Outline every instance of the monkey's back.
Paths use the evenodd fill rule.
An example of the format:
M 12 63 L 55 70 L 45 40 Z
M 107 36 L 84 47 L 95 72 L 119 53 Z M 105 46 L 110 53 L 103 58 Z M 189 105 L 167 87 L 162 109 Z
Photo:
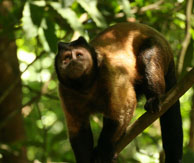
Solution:
M 99 56 L 99 58 L 106 59 L 112 67 L 116 69 L 121 68 L 127 72 L 131 79 L 138 80 L 142 78 L 141 74 L 139 72 L 140 65 L 137 66 L 138 59 L 140 54 L 143 50 L 156 50 L 155 55 L 150 59 L 154 59 L 158 61 L 160 67 L 165 75 L 167 72 L 169 63 L 173 60 L 172 53 L 170 47 L 168 43 L 161 34 L 149 26 L 137 23 L 120 23 L 115 25 L 108 28 L 95 37 L 90 43 L 96 50 Z

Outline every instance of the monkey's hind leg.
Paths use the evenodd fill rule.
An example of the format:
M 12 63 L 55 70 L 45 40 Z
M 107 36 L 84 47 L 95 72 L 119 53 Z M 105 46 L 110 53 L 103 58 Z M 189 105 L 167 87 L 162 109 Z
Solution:
M 145 106 L 144 106 L 147 111 L 153 113 L 153 112 L 157 112 L 160 110 L 159 106 L 160 102 L 159 99 L 165 92 L 165 83 L 163 65 L 162 57 L 160 57 L 160 47 L 156 45 L 155 44 L 152 39 L 146 39 L 141 46 L 140 50 L 139 48 L 138 60 L 137 60 L 139 67 L 138 67 L 140 72 L 143 76 L 143 82 L 141 86 L 143 88 L 143 92 L 145 95 L 147 100 Z
M 161 48 L 150 39 L 143 43 L 143 44 L 139 54 L 139 62 L 143 65 L 140 69 L 144 75 L 144 81 L 143 85 L 145 96 L 146 94 L 147 101 L 145 105 L 145 110 L 152 112 L 160 110 L 159 106 L 160 104 L 159 99 L 163 94 L 171 89 L 176 83 L 175 71 L 174 62 L 172 61 L 169 65 L 168 71 L 166 75 L 164 75 L 164 68 L 165 64 L 162 57 L 164 55 L 158 55 L 157 53 L 163 52 Z M 162 115 L 160 119 L 162 135 L 163 146 L 165 153 L 165 163 L 181 163 L 182 155 L 183 137 L 182 124 L 182 120 L 180 110 L 180 104 L 178 100 L 164 115 Z

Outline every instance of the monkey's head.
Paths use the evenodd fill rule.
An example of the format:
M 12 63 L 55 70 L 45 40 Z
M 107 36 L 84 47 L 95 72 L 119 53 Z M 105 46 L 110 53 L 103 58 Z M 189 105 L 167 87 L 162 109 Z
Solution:
M 66 80 L 78 80 L 81 78 L 90 74 L 93 68 L 95 63 L 94 58 L 94 53 L 92 49 L 85 39 L 83 37 L 79 37 L 79 39 L 69 43 L 59 42 L 58 45 L 58 53 L 55 59 L 55 67 L 59 81 L 62 82 Z

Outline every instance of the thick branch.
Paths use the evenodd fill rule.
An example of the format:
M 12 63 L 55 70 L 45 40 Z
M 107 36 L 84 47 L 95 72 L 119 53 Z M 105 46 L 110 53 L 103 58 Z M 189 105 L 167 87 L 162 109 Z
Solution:
M 138 135 L 146 128 L 151 124 L 158 118 L 163 114 L 183 95 L 194 83 L 194 67 L 183 79 L 162 98 L 161 97 L 161 102 L 160 107 L 161 105 L 161 111 L 157 113 L 153 114 L 147 112 L 144 114 L 131 125 L 127 128 L 127 131 L 125 135 L 120 141 L 117 145 L 116 152 L 119 153 L 120 153 L 123 148 L 127 145 Z

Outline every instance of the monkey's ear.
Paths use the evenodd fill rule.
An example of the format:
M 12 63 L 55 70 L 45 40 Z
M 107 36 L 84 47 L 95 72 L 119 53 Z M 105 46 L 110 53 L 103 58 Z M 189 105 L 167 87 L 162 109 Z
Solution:
M 69 45 L 69 43 L 62 42 L 58 42 L 58 51 L 63 49 L 67 49 Z
M 71 46 L 77 46 L 88 45 L 88 44 L 84 37 L 80 36 L 78 39 L 70 43 Z
M 79 45 L 80 44 L 88 44 L 84 37 L 80 36 L 77 41 Z

